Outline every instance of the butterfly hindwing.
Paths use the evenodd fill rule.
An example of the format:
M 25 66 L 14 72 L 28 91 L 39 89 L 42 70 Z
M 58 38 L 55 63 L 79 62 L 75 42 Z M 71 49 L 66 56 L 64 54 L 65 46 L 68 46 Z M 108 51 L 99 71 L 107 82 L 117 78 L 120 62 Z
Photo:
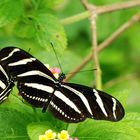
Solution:
M 63 83 L 59 89 L 54 92 L 54 95 L 50 103 L 49 107 L 49 111 L 57 118 L 64 121 L 69 122 L 79 122 L 84 120 L 87 118 L 91 118 L 99 120 L 119 121 L 120 120 L 123 118 L 124 114 L 124 110 L 122 106 L 118 100 L 104 92 L 85 86 L 76 84 L 68 83 Z
M 65 83 L 61 85 L 61 91 L 57 92 L 54 96 L 53 102 L 55 105 L 54 109 L 53 110 L 53 114 L 57 114 L 58 110 L 57 111 L 56 106 L 59 107 L 61 107 L 63 105 L 67 105 L 66 108 L 63 109 L 59 108 L 62 110 L 61 113 L 64 112 L 62 117 L 60 117 L 60 119 L 64 119 L 63 116 L 65 115 L 71 117 L 74 113 L 70 113 L 69 108 L 77 113 L 79 113 L 79 117 L 75 117 L 75 121 L 77 120 L 77 122 L 81 120 L 80 119 L 82 119 L 82 116 L 99 120 L 120 121 L 123 118 L 124 114 L 124 110 L 121 104 L 118 100 L 104 92 L 97 90 L 86 86 L 75 84 L 69 83 Z M 56 101 L 55 103 L 55 98 L 58 98 L 62 101 Z M 74 121 L 69 119 L 68 122 Z M 66 99 L 67 97 L 67 101 Z M 81 118 L 80 117 L 81 114 Z
M 77 96 L 72 92 L 71 91 L 64 88 L 59 88 L 61 89 L 55 90 L 55 91 L 51 101 L 50 102 L 49 106 L 48 107 L 48 111 L 52 113 L 55 117 L 66 122 L 78 122 L 82 121 L 86 119 L 86 115 L 84 109 L 85 109 L 84 105 L 81 101 L 78 96 Z

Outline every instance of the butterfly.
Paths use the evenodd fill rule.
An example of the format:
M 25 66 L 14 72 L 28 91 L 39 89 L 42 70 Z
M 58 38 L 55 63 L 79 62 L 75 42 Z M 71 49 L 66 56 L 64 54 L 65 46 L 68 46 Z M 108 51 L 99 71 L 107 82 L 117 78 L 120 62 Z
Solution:
M 26 101 L 34 107 L 42 108 L 43 113 L 47 110 L 53 114 L 57 118 L 63 121 L 70 123 L 75 123 L 83 121 L 88 118 L 99 120 L 117 121 L 121 120 L 124 116 L 125 112 L 123 107 L 117 99 L 110 95 L 102 91 L 86 86 L 78 84 L 72 83 L 63 82 L 65 75 L 62 73 L 57 80 L 49 69 L 42 63 L 34 57 L 27 52 L 19 48 L 13 47 L 5 47 L 0 52 L 0 66 L 2 67 L 1 71 L 3 74 L 6 73 L 10 76 L 12 81 L 17 82 L 17 86 L 19 93 L 23 98 Z M 5 75 L 4 79 L 1 75 L 0 80 L 5 80 L 5 86 L 3 87 L 1 83 L 1 90 L 0 94 L 2 94 L 4 88 L 5 88 L 10 89 L 6 92 L 5 90 L 5 99 L 9 94 L 11 86 L 8 88 L 9 84 L 8 76 Z

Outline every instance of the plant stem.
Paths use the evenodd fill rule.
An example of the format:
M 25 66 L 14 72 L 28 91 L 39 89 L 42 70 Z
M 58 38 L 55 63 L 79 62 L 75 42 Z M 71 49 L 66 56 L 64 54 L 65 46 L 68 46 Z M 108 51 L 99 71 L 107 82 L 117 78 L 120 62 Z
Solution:
M 93 51 L 92 56 L 94 68 L 97 70 L 94 71 L 95 83 L 97 89 L 102 89 L 102 85 L 101 74 L 100 64 L 98 56 L 98 50 L 97 45 L 98 47 L 97 41 L 97 37 L 96 22 L 96 15 L 92 14 L 94 15 L 91 15 L 90 22 L 91 20 L 91 25 L 92 39 L 92 49 Z
M 126 9 L 140 6 L 140 0 L 132 0 L 134 1 L 120 2 L 116 3 L 102 6 L 98 6 L 97 11 L 98 14 L 102 14 L 111 12 L 116 11 L 122 10 Z
M 126 22 L 121 26 L 106 39 L 100 44 L 98 46 L 98 52 L 100 52 L 106 48 L 107 46 L 108 48 L 110 44 L 116 39 L 125 31 L 130 27 L 136 23 L 136 22 L 140 21 L 140 13 L 138 13 L 134 15 L 131 17 L 131 19 Z M 86 65 L 92 58 L 92 54 L 91 52 L 84 58 L 83 59 L 82 63 L 69 73 L 73 73 L 69 75 L 68 75 L 66 79 L 64 80 L 67 81 L 71 78 Z
M 77 14 L 75 15 L 61 20 L 61 23 L 64 25 L 71 24 L 85 19 L 88 17 L 89 17 L 90 14 L 89 11 L 84 11 L 86 12 L 83 12 L 79 14 Z
M 101 14 L 107 13 L 120 10 L 131 8 L 140 6 L 140 0 L 134 0 L 136 1 L 121 2 L 113 4 L 106 5 L 102 6 L 96 6 L 96 12 L 98 15 Z M 90 12 L 88 11 L 84 11 L 86 12 L 83 12 L 79 14 L 73 15 L 75 16 L 68 17 L 64 19 L 61 20 L 61 23 L 65 25 L 74 23 L 85 19 L 89 17 L 90 16 Z
M 40 122 L 40 120 L 37 113 L 36 108 L 32 107 L 33 109 L 33 113 L 34 111 L 35 117 L 37 122 Z
M 97 11 L 96 6 L 89 4 L 87 0 L 81 0 L 81 1 L 84 6 L 90 13 L 90 17 L 89 19 L 91 27 L 92 41 L 92 56 L 94 68 L 97 69 L 94 72 L 95 81 L 95 85 L 97 89 L 102 89 L 101 73 L 100 65 L 98 57 L 98 49 L 97 51 L 98 47 L 97 49 L 98 43 L 97 43 L 98 41 L 97 36 L 96 23 Z

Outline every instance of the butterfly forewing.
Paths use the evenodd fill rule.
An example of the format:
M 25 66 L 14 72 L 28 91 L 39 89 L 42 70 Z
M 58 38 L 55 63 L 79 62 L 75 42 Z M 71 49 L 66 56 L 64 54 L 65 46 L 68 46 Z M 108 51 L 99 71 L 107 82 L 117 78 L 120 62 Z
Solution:
M 36 107 L 42 107 L 46 105 L 49 100 L 49 97 L 50 99 L 52 95 L 51 95 L 54 91 L 54 83 L 51 81 L 50 81 L 46 78 L 42 76 L 38 75 L 32 75 L 28 76 L 24 76 L 18 80 L 18 82 L 17 86 L 19 90 L 19 92 L 25 100 L 33 106 Z
M 20 74 L 25 74 L 23 73 L 27 74 L 26 72 L 28 72 L 28 74 L 40 74 L 40 73 L 46 75 L 47 75 L 48 79 L 52 80 L 56 80 L 52 73 L 39 61 L 31 55 L 23 50 L 20 49 L 15 47 L 9 47 L 2 49 L 0 52 L 0 58 L 1 64 L 7 71 L 11 76 L 16 77 Z
M 17 86 L 19 90 L 19 94 L 29 103 L 33 106 L 36 107 L 42 107 L 42 106 L 47 104 L 48 99 L 50 95 L 49 94 L 53 92 L 54 83 L 56 79 L 55 78 L 51 72 L 39 61 L 31 55 L 23 50 L 13 47 L 8 47 L 3 49 L 0 51 L 0 55 L 1 65 L 8 71 L 8 75 L 9 74 L 13 77 L 14 81 L 17 81 Z

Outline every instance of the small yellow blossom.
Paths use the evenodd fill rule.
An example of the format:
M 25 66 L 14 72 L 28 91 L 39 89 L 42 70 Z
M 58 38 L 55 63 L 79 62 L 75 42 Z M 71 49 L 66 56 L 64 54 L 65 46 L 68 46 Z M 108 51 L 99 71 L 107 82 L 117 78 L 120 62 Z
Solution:
M 68 140 L 69 138 L 69 136 L 68 131 L 64 130 L 63 130 L 59 133 L 58 132 L 58 136 L 59 140 Z
M 39 138 L 39 140 L 46 140 L 46 136 L 44 135 L 40 135 Z
M 46 140 L 51 140 L 55 139 L 56 135 L 56 133 L 49 129 L 50 130 L 48 130 L 45 132 Z

